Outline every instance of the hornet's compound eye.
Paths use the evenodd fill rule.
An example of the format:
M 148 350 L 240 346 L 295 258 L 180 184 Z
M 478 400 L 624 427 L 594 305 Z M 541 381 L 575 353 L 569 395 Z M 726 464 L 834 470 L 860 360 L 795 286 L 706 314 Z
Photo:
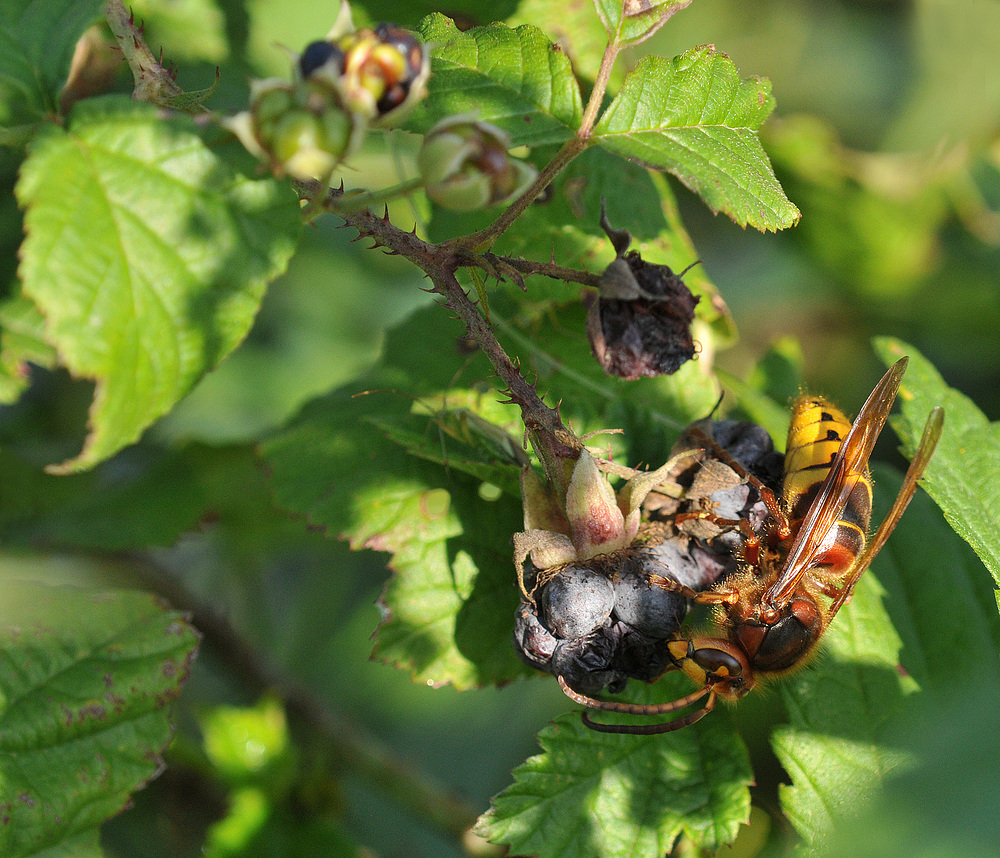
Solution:
M 740 660 L 725 650 L 709 647 L 701 647 L 689 652 L 689 657 L 710 677 L 718 679 L 727 679 L 741 676 L 743 672 L 743 666 Z

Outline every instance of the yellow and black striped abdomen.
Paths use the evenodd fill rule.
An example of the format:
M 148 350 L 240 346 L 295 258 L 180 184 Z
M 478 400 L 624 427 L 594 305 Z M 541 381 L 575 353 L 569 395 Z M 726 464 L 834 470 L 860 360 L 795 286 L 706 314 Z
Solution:
M 820 397 L 799 396 L 793 405 L 784 465 L 783 495 L 793 528 L 806 515 L 852 425 L 840 409 Z M 824 565 L 838 566 L 848 562 L 864 549 L 871 513 L 872 492 L 870 475 L 866 464 L 836 526 L 823 542 L 831 549 Z

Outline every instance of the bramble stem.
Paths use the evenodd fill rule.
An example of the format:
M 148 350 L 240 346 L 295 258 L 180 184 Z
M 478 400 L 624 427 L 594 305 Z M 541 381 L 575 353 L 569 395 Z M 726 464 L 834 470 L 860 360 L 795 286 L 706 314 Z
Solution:
M 153 54 L 143 37 L 143 27 L 136 25 L 133 13 L 127 9 L 121 0 L 107 0 L 105 7 L 106 20 L 132 72 L 135 84 L 133 95 L 135 99 L 163 106 L 170 106 L 179 98 L 183 98 L 184 92 L 174 81 L 170 73 Z
M 577 133 L 578 138 L 585 140 L 589 139 L 605 95 L 611 71 L 619 51 L 619 46 L 614 43 L 608 43 L 603 56 L 601 65 L 588 101 L 580 127 Z
M 356 211 L 384 203 L 388 201 L 408 194 L 423 187 L 424 181 L 422 177 L 416 177 L 390 187 L 374 191 L 347 191 L 338 201 L 334 209 L 328 204 L 325 209 L 337 214 Z
M 437 292 L 445 297 L 449 307 L 455 311 L 466 325 L 469 334 L 478 344 L 506 385 L 510 401 L 520 407 L 524 424 L 531 443 L 540 460 L 557 497 L 565 497 L 569 475 L 564 463 L 577 459 L 580 444 L 575 435 L 563 426 L 558 411 L 547 406 L 538 395 L 533 384 L 528 383 L 500 345 L 490 327 L 453 274 L 448 271 L 427 272 Z
M 491 253 L 485 253 L 484 258 L 498 269 L 509 268 L 526 275 L 538 274 L 560 281 L 576 283 L 595 288 L 599 286 L 600 275 L 559 265 L 553 262 L 548 263 L 518 258 L 496 256 Z
M 445 303 L 457 313 L 506 386 L 511 403 L 519 405 L 528 436 L 558 497 L 564 496 L 568 477 L 566 464 L 577 458 L 581 442 L 563 425 L 557 410 L 546 405 L 500 346 L 491 328 L 454 275 L 460 267 L 477 266 L 497 276 L 526 273 L 542 273 L 555 278 L 596 285 L 593 275 L 559 266 L 483 254 L 529 206 L 564 167 L 587 147 L 586 132 L 592 122 L 592 118 L 564 145 L 526 191 L 485 230 L 437 246 L 393 226 L 387 218 L 372 214 L 368 207 L 421 187 L 421 179 L 413 179 L 386 190 L 351 194 L 328 187 L 329 181 L 295 181 L 300 198 L 306 201 L 302 217 L 308 222 L 324 211 L 331 212 L 393 254 L 402 255 L 428 275 L 436 291 L 445 298 Z M 184 95 L 161 64 L 156 60 L 143 39 L 142 30 L 120 0 L 106 0 L 106 16 L 136 79 L 135 97 L 164 105 Z M 601 100 L 615 52 L 606 52 L 601 75 L 588 104 L 588 115 L 594 115 Z
M 453 242 L 436 245 L 423 241 L 414 233 L 404 231 L 395 226 L 385 217 L 378 216 L 367 210 L 351 212 L 338 210 L 344 192 L 338 189 L 329 189 L 324 198 L 326 207 L 359 232 L 390 252 L 404 257 L 430 277 L 434 290 L 445 299 L 445 305 L 455 312 L 465 325 L 468 332 L 490 361 L 503 384 L 512 403 L 518 405 L 530 440 L 557 495 L 564 497 L 568 476 L 565 464 L 576 460 L 581 442 L 563 424 L 557 410 L 547 406 L 498 342 L 491 327 L 454 275 L 458 268 L 478 264 L 464 244 Z M 488 254 L 481 258 L 486 262 L 496 262 L 496 268 L 523 271 L 539 266 L 550 276 L 557 276 L 558 267 Z M 295 183 L 300 196 L 310 199 L 322 190 L 318 182 L 300 182 Z M 571 273 L 574 281 L 590 281 L 587 273 L 564 269 L 561 273 Z
M 573 138 L 566 142 L 547 165 L 541 171 L 530 187 L 517 199 L 489 226 L 484 229 L 455 241 L 463 247 L 475 252 L 487 251 L 569 163 L 587 148 L 593 125 L 596 120 L 619 48 L 616 44 L 609 43 L 605 51 L 601 66 L 579 128 Z

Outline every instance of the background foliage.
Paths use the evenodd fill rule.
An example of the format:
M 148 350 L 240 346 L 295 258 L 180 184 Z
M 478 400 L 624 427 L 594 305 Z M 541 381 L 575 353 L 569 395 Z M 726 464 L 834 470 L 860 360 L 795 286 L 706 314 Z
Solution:
M 689 731 L 645 742 L 588 733 L 551 678 L 531 678 L 506 644 L 517 596 L 505 540 L 521 526 L 513 458 L 478 415 L 520 437 L 515 409 L 499 406 L 484 357 L 450 346 L 462 329 L 423 292 L 420 273 L 401 260 L 365 250 L 331 216 L 302 231 L 290 188 L 257 175 L 227 139 L 188 120 L 164 126 L 147 107 L 102 98 L 79 102 L 62 128 L 49 122 L 77 38 L 102 12 L 99 1 L 6 4 L 0 65 L 0 288 L 0 613 L 4 627 L 67 630 L 39 644 L 18 632 L 5 636 L 0 715 L 0 853 L 155 856 L 313 854 L 460 855 L 464 831 L 501 791 L 477 830 L 527 854 L 659 855 L 675 842 L 709 851 L 730 840 L 754 803 L 737 854 L 786 854 L 796 837 L 829 854 L 980 854 L 996 842 L 996 698 L 1000 633 L 994 589 L 1000 449 L 1000 134 L 1000 14 L 991 0 L 922 0 L 912 3 L 696 0 L 649 41 L 631 48 L 611 80 L 618 99 L 597 130 L 608 138 L 559 175 L 550 205 L 531 208 L 496 249 L 599 271 L 613 254 L 597 223 L 600 199 L 645 254 L 678 268 L 702 258 L 686 279 L 702 297 L 697 325 L 706 353 L 672 378 L 627 385 L 606 378 L 589 356 L 577 287 L 540 278 L 488 287 L 490 316 L 505 347 L 537 375 L 578 431 L 619 425 L 616 457 L 656 464 L 680 428 L 715 404 L 720 386 L 741 412 L 782 436 L 786 400 L 804 383 L 854 412 L 890 360 L 911 353 L 897 428 L 908 451 L 931 405 L 945 404 L 948 429 L 928 477 L 931 497 L 919 495 L 812 668 Z M 475 69 L 468 43 L 442 49 L 440 82 L 409 127 L 459 107 L 470 80 L 489 83 L 481 98 L 541 166 L 579 120 L 581 104 L 564 56 L 550 67 L 562 87 L 547 101 L 511 71 L 560 39 L 586 92 L 597 71 L 606 32 L 592 8 L 529 1 L 447 4 L 464 26 L 500 20 L 541 30 L 480 30 L 476 47 L 505 57 L 491 75 Z M 713 123 L 758 128 L 753 106 L 778 103 L 760 138 L 802 222 L 776 234 L 740 228 L 687 191 L 751 224 L 775 189 L 744 199 L 675 159 L 661 163 L 684 184 L 621 161 L 641 144 L 668 153 L 686 142 L 634 126 L 642 73 L 669 81 L 724 63 L 731 85 Z M 330 28 L 332 4 L 203 0 L 163 4 L 135 3 L 149 43 L 176 62 L 186 91 L 221 83 L 208 106 L 229 113 L 246 105 L 248 77 L 288 73 L 280 43 L 298 49 Z M 374 135 L 343 175 L 348 185 L 387 186 L 412 173 L 414 134 Z M 171 716 L 178 730 L 163 773 L 99 833 L 92 826 L 152 775 L 170 731 L 162 705 L 178 693 L 196 636 L 177 612 L 119 589 L 155 589 L 193 617 L 206 642 Z M 489 223 L 495 213 L 456 218 L 417 199 L 389 204 L 392 222 L 439 240 Z M 42 739 L 30 734 L 32 700 L 16 691 L 25 678 L 49 690 L 63 682 L 68 716 Z M 65 808 L 31 807 L 29 789 L 55 772 L 102 784 L 98 796 L 65 788 Z M 435 3 L 355 3 L 355 18 L 418 27 Z M 110 775 L 78 749 L 115 741 L 118 730 L 149 751 Z M 875 496 L 887 508 L 902 460 L 882 441 Z M 87 586 L 92 594 L 46 603 L 34 587 Z M 164 306 L 151 283 L 172 277 L 184 300 Z M 131 691 L 108 719 L 106 676 Z M 636 699 L 667 699 L 684 685 L 668 679 Z M 512 119 L 516 108 L 540 114 L 530 133 Z M 62 647 L 80 674 L 69 676 L 52 653 Z M 117 252 L 140 233 L 142 259 Z M 128 73 L 119 69 L 107 83 L 129 93 Z M 75 828 L 52 825 L 78 807 Z M 176 235 L 200 237 L 173 255 Z M 421 24 L 431 37 L 445 25 L 434 17 Z M 99 607 L 77 615 L 83 597 Z

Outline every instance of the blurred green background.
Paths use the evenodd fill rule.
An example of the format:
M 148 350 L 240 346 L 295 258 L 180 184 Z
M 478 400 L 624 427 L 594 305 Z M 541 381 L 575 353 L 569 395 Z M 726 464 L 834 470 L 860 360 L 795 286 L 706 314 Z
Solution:
M 713 43 L 733 58 L 742 74 L 770 77 L 779 109 L 763 137 L 779 178 L 804 217 L 798 227 L 779 235 L 758 235 L 713 215 L 674 182 L 684 219 L 707 271 L 733 312 L 741 336 L 735 347 L 718 355 L 717 366 L 740 379 L 781 338 L 798 344 L 808 387 L 855 409 L 883 371 L 868 345 L 871 335 L 886 333 L 913 343 L 936 364 L 949 383 L 971 396 L 991 420 L 1000 417 L 1000 2 L 991 0 L 697 0 L 625 60 L 627 66 L 643 53 L 676 54 L 695 44 Z M 236 453 L 251 511 L 223 513 L 219 528 L 200 531 L 157 553 L 156 563 L 179 574 L 272 661 L 480 810 L 509 782 L 509 770 L 537 750 L 533 734 L 568 705 L 553 681 L 541 678 L 465 694 L 413 685 L 404 672 L 368 660 L 385 571 L 384 554 L 356 553 L 275 513 L 266 527 L 271 496 L 248 458 Z M 233 444 L 236 452 L 281 425 L 311 398 L 354 378 L 377 359 L 385 330 L 428 301 L 417 273 L 400 260 L 366 250 L 328 217 L 307 231 L 287 274 L 271 286 L 253 332 L 243 346 L 149 433 L 143 444 L 172 447 L 185 443 Z M 188 90 L 208 86 L 218 65 L 223 80 L 210 105 L 221 112 L 241 108 L 250 76 L 287 75 L 287 53 L 325 35 L 335 12 L 331 0 L 186 0 L 169 3 L 135 2 L 150 42 L 179 66 L 178 83 Z M 183 775 L 168 769 L 105 834 L 110 856 L 193 856 L 222 797 L 186 790 Z M 357 839 L 384 856 L 453 855 L 456 848 L 386 801 L 377 790 L 358 782 L 331 800 Z M 88 400 L 84 390 L 57 374 L 40 379 L 24 402 L 5 410 L 3 430 L 8 439 L 30 427 L 42 460 L 80 443 Z M 576 65 L 584 75 L 601 55 L 590 4 L 580 4 L 565 32 L 555 30 L 563 3 L 443 3 L 477 24 L 514 12 L 585 52 Z M 199 662 L 180 707 L 183 728 L 174 753 L 187 762 L 200 759 L 194 737 L 211 701 L 253 706 L 207 650 Z M 413 141 L 398 131 L 375 140 L 353 164 L 358 182 L 377 188 L 406 176 Z M 412 24 L 435 4 L 388 2 L 367 3 L 355 17 Z M 47 577 L 113 576 L 115 571 L 58 557 L 37 571 Z M 774 716 L 775 699 L 749 699 L 737 716 L 743 726 Z M 760 735 L 747 730 L 760 775 L 776 765 Z M 402 202 L 391 209 L 396 224 L 409 227 L 422 213 Z M 123 468 L 142 448 L 117 460 Z
M 743 230 L 712 213 L 675 182 L 684 218 L 704 264 L 736 317 L 741 341 L 718 359 L 720 366 L 741 376 L 776 339 L 791 336 L 801 343 L 809 385 L 844 403 L 859 402 L 881 371 L 868 346 L 872 334 L 889 334 L 913 343 L 935 362 L 948 381 L 969 394 L 992 419 L 1000 415 L 1000 352 L 998 348 L 1000 239 L 1000 5 L 992 0 L 849 1 L 698 0 L 674 17 L 653 39 L 623 57 L 622 71 L 646 52 L 672 56 L 695 44 L 712 43 L 732 57 L 743 74 L 770 78 L 778 108 L 763 137 L 779 178 L 804 215 L 798 227 L 774 236 Z M 287 413 L 297 400 L 353 375 L 366 354 L 375 355 L 378 329 L 405 315 L 420 299 L 404 266 L 327 241 L 322 228 L 309 238 L 287 277 L 272 289 L 257 331 L 245 347 L 168 421 L 171 431 L 237 437 Z M 247 75 L 287 74 L 287 53 L 326 32 L 333 3 L 223 3 L 192 0 L 177 4 L 146 4 L 151 40 L 182 61 L 180 82 L 191 89 L 209 84 L 217 62 L 227 71 L 212 106 L 237 109 Z M 576 67 L 589 70 L 600 55 L 599 24 L 586 3 L 568 25 L 555 4 L 525 0 L 511 22 L 532 21 L 584 53 Z M 413 140 L 399 132 L 375 141 L 354 166 L 368 185 L 389 185 L 406 173 Z M 186 30 L 155 9 L 216 9 L 218 36 L 202 35 L 207 62 L 199 64 Z M 355 8 L 359 20 L 393 19 L 413 25 L 433 4 L 378 1 Z M 516 4 L 444 3 L 468 22 L 491 22 Z M 247 51 L 225 53 L 224 14 L 239 20 Z M 420 215 L 401 204 L 392 213 L 402 225 Z M 287 376 L 262 385 L 254 369 Z M 199 399 L 212 405 L 216 426 L 206 414 L 197 415 Z M 267 337 L 280 330 L 296 330 L 289 343 Z M 314 314 L 308 301 L 316 307 L 343 306 L 343 312 Z M 386 292 L 386 271 L 398 277 L 398 291 Z M 351 330 L 323 330 L 323 322 L 336 320 Z M 344 270 L 337 283 L 314 272 Z M 219 413 L 220 398 L 238 413 Z M 246 372 L 256 380 L 251 386 L 239 382 Z

